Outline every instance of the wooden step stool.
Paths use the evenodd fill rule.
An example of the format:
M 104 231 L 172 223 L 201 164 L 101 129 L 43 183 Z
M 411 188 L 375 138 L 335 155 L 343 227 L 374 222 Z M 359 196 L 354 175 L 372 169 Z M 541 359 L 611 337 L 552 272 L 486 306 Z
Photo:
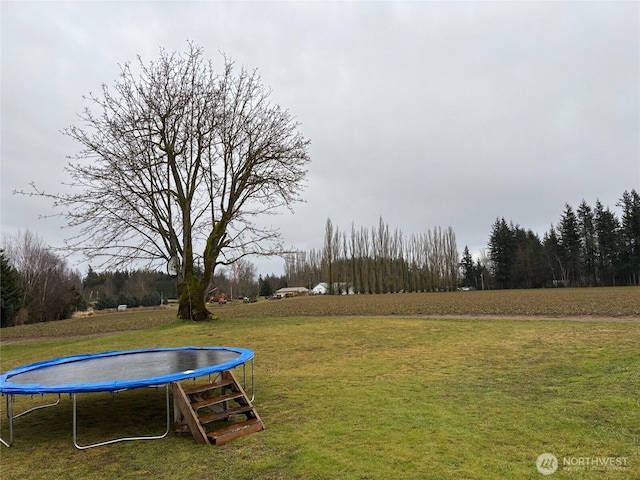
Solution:
M 244 390 L 231 371 L 223 371 L 213 382 L 185 388 L 179 383 L 171 383 L 174 402 L 174 432 L 179 433 L 190 431 L 198 444 L 221 445 L 241 436 L 263 430 L 264 425 Z M 246 419 L 238 422 L 233 420 L 240 415 Z

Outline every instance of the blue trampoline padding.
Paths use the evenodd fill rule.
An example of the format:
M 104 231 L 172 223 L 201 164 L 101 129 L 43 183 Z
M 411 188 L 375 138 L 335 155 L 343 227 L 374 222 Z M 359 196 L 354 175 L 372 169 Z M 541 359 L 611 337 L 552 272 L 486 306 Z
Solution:
M 85 393 L 89 392 L 112 391 L 167 384 L 173 382 L 213 374 L 239 366 L 254 358 L 254 352 L 248 349 L 235 347 L 191 347 L 161 348 L 105 352 L 56 358 L 31 364 L 14 369 L 0 375 L 0 392 L 10 394 Z

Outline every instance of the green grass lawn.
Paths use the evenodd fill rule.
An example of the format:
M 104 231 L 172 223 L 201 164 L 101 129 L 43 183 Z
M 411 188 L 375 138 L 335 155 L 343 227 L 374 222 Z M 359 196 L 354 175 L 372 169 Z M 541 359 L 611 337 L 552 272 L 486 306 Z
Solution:
M 111 324 L 102 317 L 79 321 L 74 332 L 87 338 L 63 339 L 53 324 L 43 340 L 3 345 L 1 349 L 2 372 L 27 363 L 65 355 L 119 349 L 197 345 L 224 345 L 251 348 L 256 352 L 256 408 L 267 429 L 218 447 L 196 445 L 190 435 L 170 436 L 160 441 L 123 443 L 84 451 L 74 449 L 71 437 L 71 401 L 64 395 L 59 406 L 35 412 L 15 421 L 15 446 L 0 449 L 1 479 L 44 478 L 120 479 L 147 476 L 154 478 L 279 479 L 514 479 L 543 478 L 534 465 L 539 454 L 550 452 L 560 460 L 559 471 L 548 478 L 640 478 L 640 324 L 632 322 L 594 322 L 493 319 L 446 319 L 358 316 L 235 318 L 200 324 L 174 322 L 170 311 L 151 313 L 114 315 L 112 320 L 123 323 L 108 334 L 92 337 L 91 321 Z M 144 389 L 116 394 L 83 395 L 80 399 L 81 442 L 98 441 L 119 436 L 163 432 L 164 391 Z M 626 458 L 624 470 L 563 470 L 563 460 L 597 457 Z M 37 404 L 41 398 L 18 397 L 16 410 Z M 4 400 L 2 404 L 2 437 L 8 437 Z M 127 319 L 140 330 L 127 331 Z

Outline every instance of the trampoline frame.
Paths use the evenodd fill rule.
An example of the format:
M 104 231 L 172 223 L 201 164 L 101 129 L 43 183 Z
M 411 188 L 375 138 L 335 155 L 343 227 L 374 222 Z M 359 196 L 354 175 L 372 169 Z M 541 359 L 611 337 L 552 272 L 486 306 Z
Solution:
M 181 347 L 179 348 L 158 348 L 154 349 L 104 352 L 95 356 L 112 356 L 155 351 L 200 349 L 201 350 L 225 350 L 236 351 L 240 350 L 241 356 L 250 353 L 250 358 L 245 358 L 241 363 L 233 364 L 228 368 L 216 370 L 216 365 L 194 371 L 184 372 L 184 375 L 175 374 L 176 379 L 155 385 L 144 385 L 114 390 L 101 389 L 95 390 L 65 392 L 61 391 L 40 393 L 41 395 L 50 394 L 55 394 L 59 397 L 55 402 L 33 407 L 13 416 L 13 405 L 16 395 L 34 395 L 38 393 L 30 392 L 2 392 L 2 396 L 6 396 L 6 414 L 9 421 L 9 437 L 8 442 L 0 436 L 0 443 L 6 447 L 11 447 L 14 442 L 14 430 L 13 421 L 34 411 L 55 406 L 60 403 L 62 393 L 69 393 L 72 400 L 72 437 L 74 446 L 79 450 L 83 450 L 128 441 L 165 439 L 171 430 L 171 405 L 169 391 L 170 384 L 178 381 L 190 379 L 194 381 L 198 378 L 208 375 L 211 384 L 211 376 L 234 368 L 243 367 L 243 386 L 246 390 L 247 382 L 246 363 L 251 360 L 251 401 L 255 400 L 255 373 L 253 352 L 246 349 L 239 349 L 232 347 Z M 110 391 L 114 394 L 120 392 L 146 387 L 151 388 L 159 388 L 165 386 L 166 410 L 166 429 L 164 433 L 157 435 L 122 437 L 86 445 L 79 445 L 78 440 L 77 393 L 94 393 Z M 50 364 L 69 362 L 80 357 L 71 356 L 30 365 L 13 370 L 2 375 L 3 380 L 9 376 L 16 375 L 20 372 L 31 367 L 35 368 L 41 368 L 42 363 L 54 362 Z M 197 374 L 200 370 L 205 373 Z M 226 363 L 218 365 L 225 365 L 230 362 Z
M 164 433 L 160 435 L 154 435 L 130 437 L 123 437 L 86 445 L 79 445 L 77 441 L 77 394 L 75 393 L 71 394 L 73 406 L 73 431 L 72 435 L 74 446 L 80 450 L 85 450 L 91 448 L 108 445 L 121 442 L 143 440 L 156 440 L 165 438 L 169 434 L 171 426 L 169 390 L 169 384 L 165 384 L 166 398 L 166 429 Z

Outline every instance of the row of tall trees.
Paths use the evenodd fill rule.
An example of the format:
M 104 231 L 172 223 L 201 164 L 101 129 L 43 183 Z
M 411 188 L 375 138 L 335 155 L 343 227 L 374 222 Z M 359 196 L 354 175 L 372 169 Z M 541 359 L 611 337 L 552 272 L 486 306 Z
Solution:
M 532 231 L 507 222 L 504 218 L 498 218 L 493 225 L 488 244 L 491 280 L 496 288 L 533 288 L 553 286 L 585 286 L 640 285 L 640 195 L 634 190 L 624 192 L 617 205 L 621 208 L 621 218 L 598 200 L 593 208 L 583 200 L 576 210 L 567 203 L 557 226 L 552 225 L 542 239 Z M 463 277 L 467 283 L 477 283 L 480 273 L 479 264 L 471 265 L 463 262 Z
M 330 293 L 343 293 L 351 289 L 356 293 L 381 293 L 407 291 L 438 291 L 456 288 L 458 281 L 458 254 L 455 235 L 451 228 L 443 229 L 438 227 L 423 234 L 406 236 L 398 229 L 393 230 L 380 218 L 378 226 L 370 228 L 356 228 L 353 223 L 349 232 L 341 230 L 333 225 L 331 219 L 326 220 L 323 249 L 291 254 L 285 258 L 285 275 L 290 285 L 305 285 L 310 288 L 321 282 L 327 282 Z

